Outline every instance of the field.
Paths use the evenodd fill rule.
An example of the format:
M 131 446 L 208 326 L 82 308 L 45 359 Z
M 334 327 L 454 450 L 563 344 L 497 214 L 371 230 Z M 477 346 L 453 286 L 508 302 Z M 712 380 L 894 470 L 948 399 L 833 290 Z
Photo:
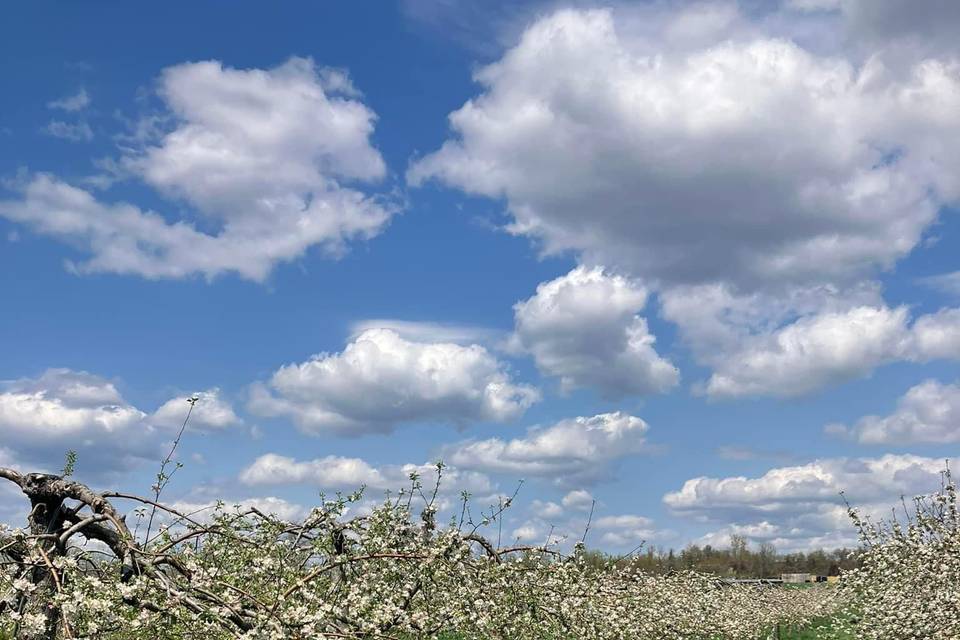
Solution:
M 651 573 L 627 559 L 592 554 L 579 542 L 568 553 L 554 547 L 499 547 L 482 534 L 503 512 L 484 513 L 482 519 L 438 524 L 430 491 L 411 492 L 408 498 L 386 501 L 368 515 L 345 517 L 358 494 L 323 503 L 301 522 L 291 522 L 248 508 L 222 506 L 210 518 L 200 522 L 158 502 L 165 523 L 154 537 L 138 538 L 105 495 L 58 476 L 24 477 L 2 468 L 3 475 L 46 501 L 62 493 L 80 504 L 51 512 L 65 521 L 45 521 L 40 509 L 33 521 L 40 531 L 0 531 L 0 638 L 48 640 L 189 640 L 433 639 L 438 640 L 750 640 L 954 639 L 960 636 L 960 516 L 956 491 L 948 472 L 941 492 L 918 500 L 908 525 L 873 523 L 850 511 L 863 540 L 858 568 L 846 571 L 839 583 L 781 587 L 729 583 L 707 573 L 685 570 Z M 70 544 L 73 536 L 87 537 L 88 545 Z
M 791 628 L 781 629 L 778 638 L 782 640 L 853 640 L 855 637 L 852 632 L 843 629 L 839 629 L 828 619 L 826 620 L 816 621 L 801 628 Z

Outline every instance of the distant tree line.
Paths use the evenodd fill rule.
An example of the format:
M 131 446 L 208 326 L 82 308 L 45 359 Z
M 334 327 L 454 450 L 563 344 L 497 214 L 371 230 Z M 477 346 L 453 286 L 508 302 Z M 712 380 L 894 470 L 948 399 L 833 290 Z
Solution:
M 745 537 L 734 535 L 728 548 L 718 548 L 708 544 L 703 546 L 692 544 L 679 551 L 669 548 L 648 546 L 638 552 L 619 559 L 618 563 L 627 564 L 651 573 L 664 574 L 672 571 L 689 570 L 737 578 L 777 578 L 786 573 L 807 573 L 825 576 L 837 575 L 858 566 L 858 554 L 856 550 L 846 549 L 825 550 L 821 549 L 808 552 L 779 553 L 773 544 L 763 543 L 753 550 Z M 599 563 L 610 559 L 597 552 L 594 560 Z

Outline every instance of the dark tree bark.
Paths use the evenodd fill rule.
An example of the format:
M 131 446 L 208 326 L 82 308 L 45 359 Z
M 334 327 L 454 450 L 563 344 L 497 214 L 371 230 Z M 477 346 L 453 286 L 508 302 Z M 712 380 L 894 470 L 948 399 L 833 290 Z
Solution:
M 36 473 L 23 475 L 0 468 L 0 477 L 5 477 L 18 485 L 29 500 L 31 508 L 28 518 L 29 533 L 40 540 L 41 548 L 47 560 L 52 564 L 62 551 L 54 541 L 56 533 L 60 531 L 65 520 L 64 496 L 50 485 L 54 482 L 62 482 L 62 477 Z M 45 564 L 35 564 L 29 571 L 28 580 L 37 587 L 32 599 L 42 603 L 40 607 L 45 619 L 43 638 L 54 640 L 61 622 L 61 611 L 55 601 L 56 587 L 50 567 Z M 19 611 L 24 612 L 29 601 L 25 596 L 21 596 L 16 604 Z M 24 637 L 18 632 L 18 637 Z
M 43 638 L 54 640 L 60 628 L 66 625 L 62 618 L 60 607 L 56 603 L 55 596 L 60 585 L 54 565 L 55 560 L 65 554 L 69 537 L 76 533 L 82 533 L 86 538 L 100 541 L 108 545 L 123 565 L 129 567 L 133 558 L 131 552 L 136 548 L 133 538 L 122 519 L 107 499 L 80 483 L 52 474 L 37 473 L 23 474 L 9 468 L 0 468 L 0 477 L 9 480 L 18 486 L 30 503 L 28 522 L 30 534 L 39 543 L 43 562 L 35 564 L 23 575 L 37 587 L 30 600 L 41 603 L 41 610 L 46 620 Z M 22 596 L 16 605 L 22 611 L 28 604 L 28 599 Z M 77 515 L 84 506 L 94 514 L 85 518 Z M 66 500 L 73 500 L 78 503 L 76 507 L 69 507 Z M 108 521 L 114 528 L 99 525 L 103 521 Z

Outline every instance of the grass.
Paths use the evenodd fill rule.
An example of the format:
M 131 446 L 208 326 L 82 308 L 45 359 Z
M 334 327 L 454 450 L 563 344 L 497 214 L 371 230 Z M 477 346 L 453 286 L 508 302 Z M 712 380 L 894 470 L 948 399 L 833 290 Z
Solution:
M 829 619 L 824 620 L 804 627 L 799 629 L 782 629 L 779 638 L 782 640 L 853 640 L 855 636 L 837 630 Z
M 782 628 L 779 636 L 775 636 L 780 640 L 854 640 L 855 636 L 849 634 L 845 632 L 841 634 L 833 625 L 829 618 L 801 628 Z M 443 636 L 443 640 L 463 640 L 464 636 L 454 633 Z
M 854 636 L 846 634 L 840 636 L 828 619 L 800 629 L 795 629 L 783 628 L 778 636 L 779 640 L 854 640 Z M 462 640 L 463 636 L 455 633 L 451 633 L 443 636 L 443 640 Z M 0 629 L 0 640 L 12 640 L 12 636 L 8 636 L 3 629 Z

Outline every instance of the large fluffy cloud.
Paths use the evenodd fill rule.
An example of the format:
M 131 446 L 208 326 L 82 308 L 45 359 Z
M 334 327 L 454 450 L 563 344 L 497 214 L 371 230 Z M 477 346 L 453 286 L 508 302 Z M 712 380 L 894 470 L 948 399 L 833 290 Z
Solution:
M 189 413 L 189 424 L 191 429 L 214 430 L 220 430 L 242 424 L 242 420 L 236 414 L 231 404 L 224 399 L 218 387 L 191 395 L 178 396 L 167 401 L 152 414 L 151 421 L 154 425 L 166 428 L 179 428 L 187 418 L 189 406 L 187 402 L 196 399 L 193 408 Z
M 896 323 L 898 311 L 886 309 L 874 278 L 917 247 L 942 207 L 960 199 L 960 152 L 949 141 L 960 133 L 960 65 L 955 46 L 920 46 L 911 22 L 890 19 L 908 6 L 900 2 L 890 15 L 865 2 L 831 3 L 846 16 L 796 22 L 801 14 L 779 12 L 755 20 L 737 10 L 735 3 L 660 3 L 644 8 L 554 12 L 532 23 L 514 47 L 475 75 L 483 91 L 449 116 L 453 136 L 438 150 L 413 162 L 407 176 L 415 184 L 434 179 L 465 191 L 504 200 L 511 219 L 510 231 L 533 238 L 547 252 L 573 251 L 583 264 L 600 264 L 637 277 L 658 291 L 666 313 L 702 363 L 720 369 L 708 387 L 718 395 L 801 393 L 868 372 L 878 364 L 899 358 L 881 334 L 882 346 L 849 346 L 833 362 L 820 348 L 791 350 L 783 341 L 804 345 L 831 325 L 863 315 L 866 329 L 884 331 Z M 894 47 L 868 34 L 906 24 Z M 742 381 L 735 373 L 740 364 L 757 373 Z M 937 22 L 937 12 L 923 10 L 924 20 Z M 823 3 L 793 3 L 796 10 Z M 759 378 L 774 373 L 770 384 Z
M 819 0 L 830 8 L 838 9 L 842 14 L 845 29 L 853 39 L 863 42 L 867 46 L 880 46 L 890 48 L 899 55 L 906 57 L 952 54 L 960 52 L 960 45 L 956 37 L 956 27 L 960 22 L 960 6 L 951 0 L 929 0 L 919 3 L 908 0 L 886 0 L 879 2 L 872 0 Z
M 240 475 L 241 482 L 250 485 L 291 484 L 310 484 L 325 488 L 357 488 L 363 485 L 378 488 L 386 488 L 386 479 L 380 471 L 361 459 L 332 456 L 306 461 L 300 461 L 276 454 L 264 454 L 243 470 Z
M 960 442 L 960 384 L 944 384 L 934 380 L 926 380 L 908 390 L 898 401 L 894 412 L 886 416 L 866 416 L 851 427 L 835 424 L 826 426 L 827 433 L 852 437 L 861 443 L 868 444 L 945 443 Z
M 960 359 L 960 309 L 953 308 L 941 310 L 935 313 L 922 316 L 915 321 L 911 331 L 912 349 L 912 358 L 918 360 L 929 360 L 939 358 Z
M 6 383 L 0 393 L 0 428 L 4 435 L 4 446 L 14 449 L 25 460 L 53 467 L 62 461 L 64 453 L 69 449 L 77 450 L 83 461 L 107 462 L 113 467 L 127 465 L 130 456 L 146 455 L 151 451 L 147 445 L 151 428 L 146 422 L 147 414 L 126 402 L 112 383 L 95 375 L 63 369 L 51 369 L 34 379 L 25 378 Z
M 703 388 L 711 397 L 770 396 L 798 396 L 834 384 L 869 375 L 877 367 L 897 361 L 926 362 L 942 359 L 960 360 L 960 309 L 949 308 L 913 317 L 907 307 L 887 307 L 872 282 L 848 288 L 820 287 L 793 288 L 785 292 L 732 295 L 727 287 L 712 285 L 674 288 L 661 294 L 663 316 L 678 323 L 681 335 L 692 348 L 699 361 L 712 367 L 713 373 Z
M 261 456 L 240 472 L 239 479 L 244 484 L 250 486 L 306 485 L 326 490 L 352 491 L 364 487 L 375 490 L 397 491 L 411 488 L 411 474 L 416 474 L 424 487 L 432 488 L 438 480 L 436 464 L 411 464 L 375 466 L 362 459 L 337 456 L 329 456 L 308 460 L 301 460 L 270 453 Z M 462 490 L 485 497 L 495 490 L 489 478 L 482 473 L 446 466 L 439 479 L 441 488 L 445 496 L 456 495 Z
M 840 382 L 869 374 L 877 366 L 898 360 L 923 362 L 935 359 L 960 357 L 960 313 L 954 308 L 919 317 L 910 326 L 907 308 L 862 307 L 839 312 L 828 312 L 807 316 L 774 332 L 746 341 L 718 362 L 706 388 L 707 393 L 715 397 L 753 395 L 794 396 L 812 391 L 833 382 Z
M 3 383 L 0 387 L 0 424 L 5 450 L 21 464 L 53 472 L 62 465 L 65 451 L 76 450 L 80 459 L 78 468 L 86 473 L 107 473 L 128 468 L 143 458 L 161 459 L 160 444 L 181 426 L 188 408 L 184 398 L 172 399 L 151 415 L 126 401 L 112 382 L 90 373 L 59 368 L 47 370 L 36 378 L 24 378 Z M 214 389 L 196 394 L 199 399 L 195 408 L 196 427 L 203 429 L 222 428 L 240 423 L 231 407 Z
M 706 521 L 724 523 L 726 527 L 717 533 L 721 537 L 730 533 L 746 534 L 756 541 L 770 541 L 782 549 L 846 545 L 856 545 L 856 533 L 847 517 L 842 491 L 850 502 L 872 514 L 882 513 L 899 502 L 900 497 L 931 493 L 940 487 L 944 460 L 908 455 L 888 455 L 876 458 L 844 458 L 822 459 L 803 465 L 774 468 L 760 477 L 694 478 L 686 481 L 680 490 L 664 495 L 664 502 L 673 512 Z
M 24 182 L 20 199 L 0 202 L 0 215 L 80 247 L 90 257 L 75 267 L 79 270 L 138 274 L 151 278 L 180 277 L 198 273 L 210 277 L 229 271 L 254 280 L 263 280 L 278 262 L 296 259 L 314 246 L 332 255 L 342 252 L 348 239 L 375 236 L 388 221 L 394 209 L 348 184 L 380 180 L 385 174 L 384 160 L 370 142 L 375 117 L 342 72 L 316 67 L 310 59 L 294 58 L 274 69 L 232 69 L 214 61 L 182 64 L 165 69 L 158 86 L 171 126 L 146 141 L 139 140 L 115 163 L 121 175 L 136 177 L 171 198 L 188 204 L 201 215 L 173 220 L 130 203 L 101 201 L 92 193 L 49 175 L 36 175 Z
M 824 313 L 805 317 L 773 333 L 747 341 L 717 364 L 705 390 L 712 396 L 773 395 L 791 396 L 803 394 L 832 382 L 842 381 L 866 374 L 879 364 L 904 357 L 910 348 L 906 308 L 893 309 L 868 307 L 857 307 L 848 311 Z
M 758 478 L 735 477 L 725 478 L 698 477 L 687 481 L 679 491 L 666 494 L 664 501 L 668 507 L 680 512 L 708 514 L 732 510 L 766 513 L 792 509 L 806 503 L 841 502 L 840 492 L 845 491 L 853 502 L 862 502 L 931 492 L 939 486 L 940 473 L 943 469 L 944 460 L 908 455 L 889 454 L 878 458 L 845 458 L 823 459 L 804 465 L 775 468 Z
M 448 448 L 447 457 L 457 467 L 525 476 L 537 476 L 553 479 L 563 484 L 592 481 L 610 474 L 615 459 L 642 452 L 647 448 L 646 435 L 649 428 L 645 421 L 637 417 L 618 412 L 563 420 L 547 427 L 530 429 L 524 437 L 507 440 L 499 438 L 465 442 Z
M 309 508 L 276 496 L 236 498 L 229 499 L 219 496 L 215 499 L 202 501 L 187 499 L 173 501 L 170 506 L 177 511 L 190 515 L 191 519 L 202 522 L 212 517 L 219 508 L 229 512 L 234 511 L 242 513 L 252 509 L 271 515 L 286 521 L 300 521 L 309 514 Z
M 642 286 L 624 277 L 606 274 L 601 268 L 578 267 L 566 275 L 539 285 L 534 296 L 514 306 L 516 329 L 513 339 L 515 346 L 532 354 L 538 368 L 545 374 L 559 377 L 563 390 L 581 387 L 594 387 L 607 397 L 661 393 L 677 384 L 679 376 L 676 367 L 657 353 L 645 319 L 638 314 L 646 304 L 647 292 Z
M 827 385 L 865 376 L 879 366 L 896 361 L 928 362 L 934 359 L 960 359 L 960 311 L 951 308 L 912 318 L 908 307 L 886 307 L 874 285 L 867 283 L 856 287 L 844 288 L 811 286 L 778 293 L 734 294 L 727 286 L 711 285 L 672 288 L 661 296 L 663 316 L 679 325 L 682 338 L 691 346 L 698 359 L 715 370 L 703 389 L 713 397 L 736 397 L 749 395 L 796 396 L 817 390 Z
M 500 361 L 481 345 L 461 345 L 443 342 L 416 342 L 405 339 L 391 329 L 366 329 L 337 354 L 320 354 L 303 363 L 284 366 L 273 375 L 268 385 L 255 385 L 249 408 L 263 415 L 289 416 L 304 430 L 311 433 L 332 432 L 349 435 L 391 431 L 397 424 L 412 422 L 447 422 L 460 425 L 477 421 L 508 421 L 521 415 L 540 396 L 534 388 L 513 381 Z
M 744 286 L 852 277 L 892 263 L 912 249 L 942 203 L 960 196 L 960 155 L 945 133 L 960 131 L 960 65 L 933 59 L 919 63 L 905 76 L 889 73 L 878 59 L 857 66 L 839 57 L 821 57 L 789 41 L 748 34 L 688 49 L 634 34 L 629 21 L 617 22 L 612 11 L 562 11 L 537 21 L 501 59 L 476 73 L 484 91 L 449 116 L 455 137 L 411 166 L 409 177 L 416 183 L 432 177 L 469 192 L 506 199 L 516 232 L 539 239 L 548 251 L 574 250 L 585 260 L 627 269 L 666 283 L 730 280 Z

